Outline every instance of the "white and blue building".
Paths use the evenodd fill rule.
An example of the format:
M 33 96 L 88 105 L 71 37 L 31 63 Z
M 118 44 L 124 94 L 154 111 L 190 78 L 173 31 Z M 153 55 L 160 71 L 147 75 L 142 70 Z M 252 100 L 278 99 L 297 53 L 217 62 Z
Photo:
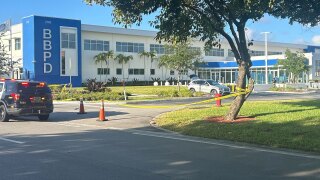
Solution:
M 142 81 L 154 78 L 164 81 L 169 78 L 176 78 L 178 73 L 173 70 L 167 69 L 163 67 L 158 67 L 157 59 L 165 53 L 164 45 L 159 43 L 154 39 L 156 32 L 152 31 L 101 26 L 82 24 L 80 20 L 69 19 L 38 16 L 29 16 L 22 19 L 22 23 L 18 24 L 12 26 L 11 39 L 8 31 L 2 39 L 3 43 L 7 43 L 8 51 L 12 51 L 12 59 L 19 62 L 15 67 L 15 77 L 45 81 L 51 84 L 62 84 L 71 83 L 75 86 L 79 86 L 88 79 L 95 78 L 104 82 L 114 77 L 121 81 L 124 79 L 127 81 L 137 80 Z M 305 83 L 311 80 L 320 80 L 320 46 L 312 46 L 300 44 L 294 44 L 274 42 L 268 42 L 268 54 L 266 62 L 264 42 L 257 41 L 250 48 L 250 52 L 252 56 L 253 67 L 251 69 L 252 75 L 258 84 L 266 84 L 266 64 L 267 66 L 267 80 L 269 84 L 275 76 L 281 82 L 290 82 L 290 74 L 280 67 L 276 67 L 275 65 L 279 59 L 283 59 L 286 49 L 296 52 L 304 52 L 310 66 L 311 67 L 309 72 L 301 74 L 298 81 Z M 221 49 L 213 48 L 209 51 L 204 52 L 204 43 L 199 41 L 194 40 L 191 45 L 202 50 L 203 59 L 207 64 L 195 72 L 189 71 L 180 78 L 188 80 L 188 75 L 197 73 L 199 77 L 213 79 L 225 83 L 234 83 L 237 79 L 237 66 L 227 41 L 222 41 Z M 119 54 L 132 55 L 133 60 L 124 65 L 123 70 L 121 64 L 115 61 L 111 60 L 107 63 L 99 64 L 94 64 L 94 56 L 102 52 L 110 51 L 113 50 L 115 55 Z M 156 59 L 152 61 L 147 57 L 141 57 L 139 53 L 142 51 L 150 52 L 155 51 L 157 55 Z

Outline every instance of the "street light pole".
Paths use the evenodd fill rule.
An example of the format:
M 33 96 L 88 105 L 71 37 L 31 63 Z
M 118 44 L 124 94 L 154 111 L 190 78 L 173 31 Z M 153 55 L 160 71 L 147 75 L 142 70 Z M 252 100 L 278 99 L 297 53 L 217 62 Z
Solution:
M 71 62 L 71 58 L 69 58 L 69 66 L 70 80 L 69 78 L 70 87 L 71 89 L 72 83 L 72 78 L 71 71 L 72 67 L 71 69 L 72 63 Z
M 261 34 L 264 34 L 265 40 L 265 80 L 266 80 L 265 84 L 268 84 L 268 64 L 267 66 L 268 60 L 268 49 L 267 38 L 268 40 L 267 35 L 271 32 L 261 32 Z

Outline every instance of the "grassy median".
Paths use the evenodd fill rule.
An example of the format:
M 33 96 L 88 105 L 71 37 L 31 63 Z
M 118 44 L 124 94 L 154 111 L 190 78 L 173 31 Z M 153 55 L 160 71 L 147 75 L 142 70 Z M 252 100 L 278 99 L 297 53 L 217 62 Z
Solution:
M 194 136 L 243 142 L 265 145 L 273 147 L 277 147 L 295 149 L 320 153 L 320 100 L 304 100 L 302 101 L 276 101 L 246 102 L 240 111 L 240 115 L 254 117 L 255 120 L 246 122 L 236 123 L 216 123 L 210 122 L 204 119 L 213 116 L 223 116 L 228 111 L 229 105 L 219 108 L 205 107 L 192 107 L 164 114 L 159 117 L 156 122 L 161 127 L 184 134 Z

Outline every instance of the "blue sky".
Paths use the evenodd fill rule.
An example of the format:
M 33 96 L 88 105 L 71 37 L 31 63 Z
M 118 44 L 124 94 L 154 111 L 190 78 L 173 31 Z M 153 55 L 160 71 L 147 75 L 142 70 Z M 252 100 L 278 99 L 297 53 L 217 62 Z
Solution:
M 1 15 L 0 18 L 0 23 L 11 18 L 13 23 L 13 24 L 20 23 L 22 17 L 33 15 L 60 17 L 72 19 L 77 19 L 81 20 L 83 24 L 87 24 L 122 27 L 119 25 L 114 25 L 112 21 L 111 12 L 111 8 L 99 6 L 89 6 L 80 0 L 12 0 L 8 1 L 2 0 L 0 8 Z M 247 34 L 249 38 L 258 41 L 263 41 L 265 37 L 260 33 L 266 31 L 272 32 L 269 36 L 269 41 L 303 44 L 313 44 L 320 45 L 320 27 L 316 27 L 312 28 L 308 27 L 304 27 L 296 23 L 290 26 L 287 20 L 280 20 L 269 16 L 266 16 L 258 22 L 247 22 Z M 138 29 L 153 30 L 153 28 L 149 26 L 148 21 L 154 17 L 152 16 L 145 16 L 144 21 L 140 27 L 133 26 L 132 28 Z

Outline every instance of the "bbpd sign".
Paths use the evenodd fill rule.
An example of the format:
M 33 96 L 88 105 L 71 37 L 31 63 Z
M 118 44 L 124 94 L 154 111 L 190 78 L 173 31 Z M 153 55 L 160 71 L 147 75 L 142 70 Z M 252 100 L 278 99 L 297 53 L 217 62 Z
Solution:
M 52 37 L 52 33 L 50 29 L 43 29 L 43 50 L 44 66 L 44 72 L 45 74 L 53 72 L 52 71 L 52 64 L 50 63 L 50 59 L 52 55 L 51 49 L 52 51 L 52 40 L 51 42 Z

